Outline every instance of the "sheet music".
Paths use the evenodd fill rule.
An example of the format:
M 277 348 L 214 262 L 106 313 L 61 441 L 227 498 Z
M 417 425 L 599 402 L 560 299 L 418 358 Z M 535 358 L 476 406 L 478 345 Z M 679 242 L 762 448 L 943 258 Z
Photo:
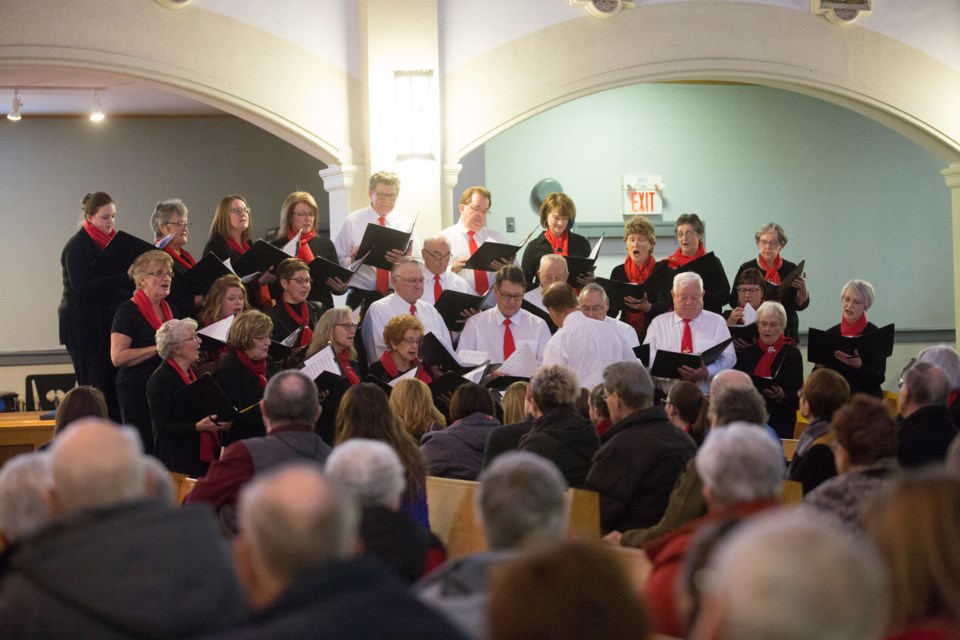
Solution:
M 258 271 L 247 275 L 243 277 L 241 277 L 241 281 L 243 284 L 247 284 L 259 278 L 262 273 Z M 228 259 L 222 261 L 225 267 L 234 275 L 238 275 L 232 266 L 232 262 L 231 258 L 226 258 Z
M 355 308 L 351 310 L 351 319 L 354 324 L 360 324 L 360 316 L 362 305 L 360 305 Z
M 207 336 L 226 344 L 228 342 L 230 330 L 236 317 L 232 314 L 223 319 L 213 323 L 206 327 L 197 331 L 198 334 Z
M 408 379 L 413 379 L 417 373 L 418 367 L 414 367 L 410 369 L 410 370 L 388 382 L 388 385 L 392 388 L 396 386 L 401 380 Z
M 304 361 L 302 372 L 309 377 L 314 380 L 326 371 L 334 374 L 338 376 L 343 376 L 337 364 L 335 356 L 333 352 L 332 346 L 329 345 Z
M 461 364 L 466 365 L 478 365 L 489 361 L 489 355 L 487 352 L 474 350 L 461 350 L 455 355 Z
M 589 256 L 590 261 L 595 261 L 599 255 L 600 249 L 604 239 L 605 231 L 599 239 Z
M 535 355 L 528 343 L 524 342 L 504 362 L 497 371 L 503 375 L 528 378 L 532 376 L 538 365 Z
M 476 384 L 480 384 L 480 380 L 481 380 L 485 371 L 488 365 L 484 364 L 463 374 L 462 373 L 462 377 L 467 380 Z
M 298 339 L 301 329 L 302 328 L 298 328 L 292 332 L 292 333 L 282 340 L 280 344 L 287 347 L 293 347 Z
M 742 320 L 744 326 L 753 324 L 756 322 L 757 314 L 755 310 L 749 302 L 744 306 Z
M 366 259 L 370 254 L 371 252 L 369 251 L 361 257 L 352 263 L 348 268 L 350 270 L 355 273 L 364 263 Z
M 542 228 L 539 224 L 532 229 L 530 233 L 519 243 L 519 247 L 522 248 L 535 233 L 540 232 Z
M 282 247 L 282 251 L 293 258 L 297 255 L 298 247 L 301 237 L 302 229 L 286 244 Z
M 172 232 L 163 238 L 157 241 L 154 245 L 159 249 L 164 249 L 172 240 L 176 234 L 176 232 Z

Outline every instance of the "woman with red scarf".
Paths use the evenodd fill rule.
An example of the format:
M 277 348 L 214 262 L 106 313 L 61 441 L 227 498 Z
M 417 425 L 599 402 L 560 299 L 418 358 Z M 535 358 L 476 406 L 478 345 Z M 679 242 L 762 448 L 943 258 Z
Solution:
M 145 400 L 146 381 L 161 363 L 161 358 L 157 355 L 156 332 L 164 322 L 175 318 L 175 309 L 165 300 L 169 294 L 173 271 L 173 260 L 165 251 L 151 250 L 139 256 L 130 267 L 129 275 L 136 285 L 136 290 L 132 298 L 122 303 L 115 314 L 111 330 L 110 356 L 113 364 L 118 370 L 116 378 L 116 389 L 123 423 L 136 427 L 140 433 L 145 452 L 152 453 L 154 440 L 149 409 Z
M 267 358 L 273 326 L 271 319 L 264 313 L 254 310 L 247 310 L 238 314 L 231 327 L 229 337 L 229 352 L 219 363 L 215 378 L 235 408 L 242 410 L 257 403 L 262 399 L 268 377 Z M 250 410 L 237 417 L 229 431 L 224 433 L 221 444 L 225 446 L 240 439 L 265 436 L 265 427 L 260 410 Z
M 190 224 L 186 205 L 179 199 L 167 199 L 157 203 L 151 218 L 151 225 L 157 243 L 165 242 L 162 248 L 173 260 L 174 276 L 182 276 L 196 264 L 196 260 L 184 247 L 188 240 Z M 202 304 L 203 296 L 184 290 L 178 285 L 175 277 L 170 291 L 170 303 L 185 316 L 192 315 Z
M 300 232 L 300 238 L 296 256 L 308 265 L 317 257 L 321 257 L 335 264 L 339 262 L 333 242 L 328 237 L 321 237 L 317 232 L 318 206 L 313 196 L 307 192 L 293 192 L 285 200 L 280 211 L 280 235 L 272 244 L 282 248 Z M 336 278 L 328 278 L 324 284 L 324 288 L 319 301 L 328 309 L 333 307 L 333 293 L 342 294 L 346 292 L 348 285 Z M 275 297 L 279 296 L 279 291 L 274 290 Z
M 528 290 L 533 289 L 537 281 L 537 275 L 542 255 L 553 254 L 563 256 L 588 257 L 591 251 L 590 243 L 586 238 L 571 231 L 576 218 L 576 208 L 571 198 L 565 194 L 556 192 L 548 195 L 543 201 L 540 208 L 540 225 L 545 229 L 542 234 L 527 244 L 521 260 L 521 266 L 528 284 Z M 592 276 L 578 278 L 576 286 L 581 287 L 594 280 Z
M 200 340 L 196 333 L 197 323 L 191 319 L 166 321 L 156 332 L 157 351 L 163 363 L 153 372 L 147 383 L 146 392 L 156 441 L 155 454 L 171 472 L 182 473 L 194 478 L 205 475 L 210 462 L 219 458 L 220 433 L 231 427 L 231 422 L 216 422 L 217 416 L 206 416 L 198 421 L 192 416 L 184 403 L 177 401 L 175 393 L 197 379 L 192 367 L 199 357 Z
M 742 263 L 733 282 L 738 282 L 741 273 L 747 269 L 759 269 L 764 275 L 765 281 L 776 287 L 797 265 L 791 262 L 783 260 L 780 253 L 787 243 L 787 236 L 781 225 L 774 223 L 764 224 L 756 233 L 755 238 L 759 252 L 758 258 Z M 797 341 L 799 328 L 798 311 L 808 308 L 810 300 L 804 273 L 791 284 L 791 291 L 784 294 L 778 301 L 782 303 L 787 313 L 786 335 Z M 730 307 L 737 307 L 737 291 L 735 287 L 730 293 Z
M 778 434 L 780 438 L 793 438 L 799 399 L 798 392 L 803 388 L 803 358 L 794 340 L 784 335 L 787 318 L 785 309 L 780 303 L 768 301 L 761 304 L 757 310 L 758 341 L 738 353 L 735 368 L 751 375 L 758 389 L 764 397 L 769 416 L 768 423 Z
M 849 382 L 851 395 L 860 392 L 882 398 L 883 393 L 881 387 L 885 377 L 886 357 L 872 352 L 860 351 L 851 356 L 837 350 L 834 354 L 837 362 L 829 367 L 840 373 Z M 871 307 L 875 298 L 874 287 L 866 281 L 855 279 L 847 282 L 842 289 L 841 300 L 842 314 L 841 323 L 830 328 L 827 332 L 850 337 L 854 337 L 866 332 L 875 331 L 878 327 L 868 321 L 865 312 Z
M 322 314 L 322 304 L 307 299 L 312 281 L 307 265 L 300 258 L 289 258 L 280 263 L 277 271 L 282 293 L 275 306 L 267 312 L 273 323 L 273 340 L 280 342 L 299 328 L 303 328 L 298 346 L 306 346 L 311 343 L 313 336 L 313 329 Z
M 674 231 L 679 245 L 678 249 L 664 260 L 668 267 L 675 270 L 699 259 L 696 270 L 703 280 L 704 298 L 704 309 L 719 314 L 730 296 L 730 285 L 721 262 L 713 253 L 708 256 L 703 241 L 705 225 L 696 213 L 680 214 L 675 223 Z M 661 303 L 672 303 L 670 293 L 671 286 L 661 293 Z
M 212 253 L 222 261 L 229 259 L 233 265 L 251 247 L 250 230 L 252 223 L 252 213 L 245 199 L 238 195 L 228 195 L 219 202 L 210 230 L 210 236 L 203 250 L 202 256 Z M 273 304 L 269 289 L 265 286 L 276 282 L 276 276 L 272 273 L 266 273 L 260 276 L 256 284 L 250 282 L 250 302 L 258 308 L 269 309 Z
M 383 336 L 387 349 L 378 361 L 373 363 L 370 368 L 370 375 L 385 381 L 390 381 L 416 368 L 415 377 L 428 384 L 433 380 L 419 361 L 418 353 L 424 327 L 420 321 L 411 315 L 399 315 L 390 319 L 384 327 Z
M 642 284 L 656 271 L 660 271 L 668 268 L 665 263 L 656 261 L 652 254 L 656 241 L 655 229 L 647 219 L 641 216 L 635 216 L 626 222 L 624 228 L 624 239 L 627 255 L 623 264 L 614 266 L 609 279 L 636 284 Z M 647 329 L 653 318 L 669 309 L 670 304 L 659 300 L 659 296 L 655 294 L 639 299 L 628 297 L 622 301 L 610 298 L 609 315 L 616 317 L 618 312 L 622 321 L 630 325 L 636 330 L 639 341 L 643 343 Z M 670 289 L 670 283 L 665 288 Z
M 84 221 L 81 228 L 64 246 L 61 257 L 63 293 L 58 312 L 60 342 L 66 346 L 71 358 L 78 384 L 93 386 L 103 392 L 111 419 L 119 422 L 121 418 L 115 390 L 117 371 L 110 359 L 110 326 L 119 305 L 131 296 L 132 288 L 129 277 L 125 272 L 103 273 L 94 269 L 94 263 L 101 252 L 115 235 L 116 205 L 108 194 L 100 192 L 86 194 L 82 203 Z
M 342 397 L 350 387 L 360 383 L 361 371 L 358 367 L 358 354 L 353 344 L 358 328 L 350 308 L 345 305 L 326 310 L 317 323 L 313 339 L 305 354 L 308 358 L 330 345 L 342 377 L 337 383 L 325 384 L 320 379 L 316 380 L 321 397 L 322 412 L 317 424 L 317 431 L 323 440 L 332 446 L 335 434 L 335 419 Z

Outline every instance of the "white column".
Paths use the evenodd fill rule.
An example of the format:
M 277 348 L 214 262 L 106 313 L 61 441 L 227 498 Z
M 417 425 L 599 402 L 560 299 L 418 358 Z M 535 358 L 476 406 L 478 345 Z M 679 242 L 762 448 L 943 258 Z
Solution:
M 323 182 L 324 188 L 329 193 L 330 225 L 330 231 L 331 239 L 335 238 L 346 216 L 353 210 L 361 208 L 367 204 L 367 176 L 363 174 L 365 167 L 353 165 L 332 165 L 319 171 L 319 175 Z
M 960 166 L 951 166 L 941 171 L 948 187 L 951 191 L 952 233 L 954 284 L 954 319 L 956 335 L 956 339 L 960 341 Z
M 442 227 L 444 228 L 453 224 L 454 212 L 454 197 L 453 190 L 456 186 L 459 179 L 459 175 L 462 170 L 462 164 L 442 164 L 441 187 L 441 213 Z

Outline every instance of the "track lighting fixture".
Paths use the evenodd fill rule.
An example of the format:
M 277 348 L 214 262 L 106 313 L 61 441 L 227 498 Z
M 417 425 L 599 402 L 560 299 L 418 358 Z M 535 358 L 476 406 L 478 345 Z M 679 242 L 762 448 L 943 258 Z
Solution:
M 103 120 L 105 116 L 102 109 L 100 104 L 99 93 L 94 90 L 93 95 L 92 110 L 90 116 L 90 120 L 94 122 L 99 122 Z
M 15 122 L 21 120 L 20 110 L 22 106 L 22 102 L 19 95 L 19 90 L 14 90 L 14 94 L 11 111 L 7 115 L 7 119 Z

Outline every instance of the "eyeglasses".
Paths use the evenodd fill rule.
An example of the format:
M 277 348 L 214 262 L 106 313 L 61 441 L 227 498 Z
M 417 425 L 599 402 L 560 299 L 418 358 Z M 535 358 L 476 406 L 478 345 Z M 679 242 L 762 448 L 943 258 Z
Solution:
M 421 338 L 403 338 L 401 341 L 403 344 L 411 346 L 417 345 L 418 347 L 421 343 Z
M 425 281 L 425 277 L 414 278 L 410 278 L 394 274 L 394 277 L 407 283 L 414 286 L 417 285 L 423 285 Z
M 452 257 L 452 253 L 449 251 L 443 254 L 436 252 L 431 251 L 424 249 L 423 252 L 425 254 L 436 260 L 448 260 Z
M 678 239 L 682 239 L 686 238 L 695 237 L 699 235 L 696 231 L 686 231 L 684 232 L 677 232 L 676 236 Z
M 759 245 L 765 247 L 771 247 L 778 246 L 782 243 L 779 240 L 769 241 L 761 239 L 758 242 Z
M 287 280 L 296 283 L 300 285 L 308 285 L 312 283 L 312 278 L 308 277 L 301 277 L 297 278 L 291 278 Z
M 398 194 L 388 194 L 379 192 L 375 192 L 375 196 L 377 200 L 382 201 L 394 201 L 398 198 Z
M 737 290 L 741 293 L 751 294 L 752 293 L 759 293 L 762 289 L 758 286 L 739 286 Z
M 187 221 L 180 221 L 178 222 L 170 222 L 166 223 L 166 226 L 174 226 L 180 229 L 189 229 L 191 223 Z
M 165 277 L 173 278 L 175 272 L 171 271 L 158 270 L 153 272 L 148 272 L 144 275 L 152 276 L 162 280 Z
M 307 212 L 301 211 L 297 211 L 293 212 L 293 216 L 297 218 L 316 218 L 316 213 L 311 210 Z
M 503 293 L 498 287 L 496 290 L 500 297 L 505 300 L 509 302 L 521 302 L 524 296 L 524 293 L 511 294 Z
M 336 323 L 335 326 L 342 327 L 349 331 L 352 330 L 357 330 L 360 328 L 360 324 L 356 324 L 352 323 Z
M 475 206 L 471 204 L 472 205 L 467 205 L 470 210 L 478 214 L 487 215 L 491 213 L 490 208 L 484 209 Z
M 600 305 L 588 306 L 581 305 L 580 308 L 582 312 L 592 313 L 604 311 L 604 305 Z
M 239 215 L 244 214 L 251 214 L 251 209 L 244 207 L 234 207 L 229 210 L 230 214 L 235 214 Z

